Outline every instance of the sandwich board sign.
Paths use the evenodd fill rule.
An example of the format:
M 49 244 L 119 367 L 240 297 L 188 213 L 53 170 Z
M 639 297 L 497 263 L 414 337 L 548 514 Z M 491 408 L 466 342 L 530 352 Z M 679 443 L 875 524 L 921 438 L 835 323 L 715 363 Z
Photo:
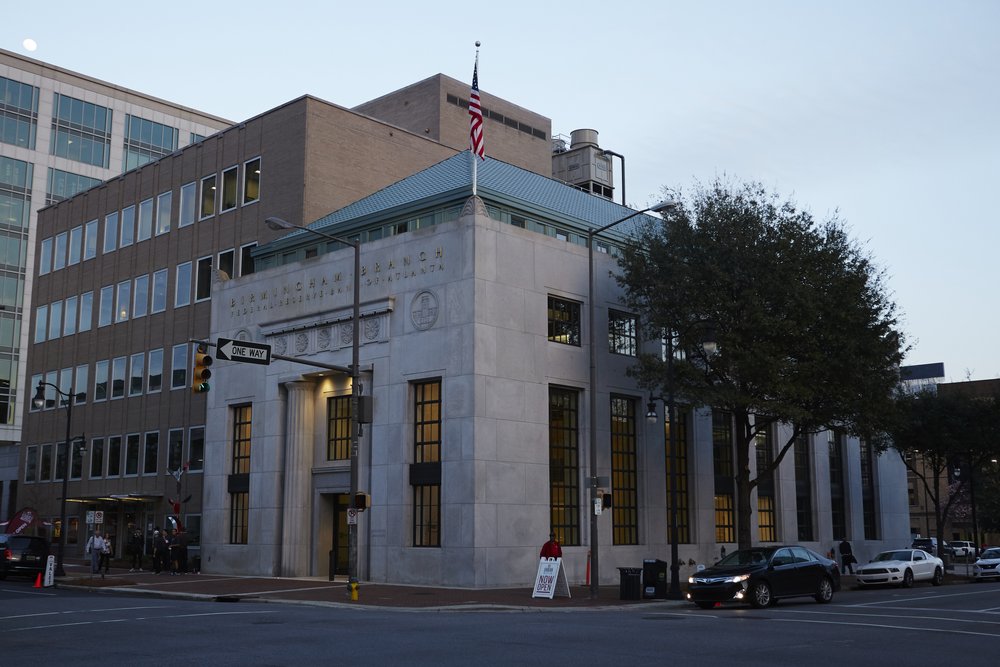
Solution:
M 542 558 L 539 562 L 532 598 L 539 597 L 553 599 L 555 595 L 566 597 L 571 597 L 568 581 L 563 567 L 561 558 L 549 559 Z

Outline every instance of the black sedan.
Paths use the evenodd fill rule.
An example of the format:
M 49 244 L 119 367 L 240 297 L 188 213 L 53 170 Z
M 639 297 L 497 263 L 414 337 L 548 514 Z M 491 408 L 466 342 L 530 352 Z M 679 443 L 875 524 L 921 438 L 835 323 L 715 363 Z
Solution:
M 766 607 L 785 597 L 811 596 L 821 603 L 830 603 L 835 592 L 840 590 L 840 573 L 836 562 L 801 546 L 768 546 L 735 551 L 710 568 L 699 571 L 689 578 L 686 598 L 705 610 L 727 601 L 748 602 L 755 608 Z

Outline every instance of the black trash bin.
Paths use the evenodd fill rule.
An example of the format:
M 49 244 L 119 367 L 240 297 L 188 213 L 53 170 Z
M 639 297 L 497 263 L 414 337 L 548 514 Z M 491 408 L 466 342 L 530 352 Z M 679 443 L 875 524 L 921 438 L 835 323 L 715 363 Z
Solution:
M 667 590 L 667 574 L 668 562 L 658 559 L 648 559 L 643 561 L 643 596 L 646 598 L 666 598 Z
M 628 567 L 619 567 L 620 577 L 620 600 L 638 600 L 642 599 L 642 568 Z

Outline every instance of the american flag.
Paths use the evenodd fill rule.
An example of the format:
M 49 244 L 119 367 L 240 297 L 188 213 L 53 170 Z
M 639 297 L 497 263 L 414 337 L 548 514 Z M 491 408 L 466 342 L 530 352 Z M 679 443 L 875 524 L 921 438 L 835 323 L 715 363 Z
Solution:
M 475 64 L 469 103 L 470 125 L 470 146 L 473 153 L 483 159 L 485 159 L 485 145 L 483 131 L 483 116 L 480 104 L 480 98 L 478 82 L 478 56 Z

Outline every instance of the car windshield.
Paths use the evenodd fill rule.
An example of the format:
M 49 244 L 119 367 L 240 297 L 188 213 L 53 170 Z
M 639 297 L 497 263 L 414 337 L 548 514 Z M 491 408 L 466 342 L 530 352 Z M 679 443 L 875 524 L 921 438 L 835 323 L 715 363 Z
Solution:
M 766 563 L 774 552 L 775 550 L 771 548 L 756 548 L 736 551 L 721 559 L 716 565 L 718 567 L 728 567 L 753 564 L 758 563 Z
M 907 561 L 911 560 L 911 551 L 907 550 L 898 550 L 896 551 L 889 551 L 880 553 L 875 557 L 874 561 L 877 562 L 897 560 Z
M 981 553 L 980 558 L 985 559 L 1000 559 L 1000 548 L 989 548 Z

